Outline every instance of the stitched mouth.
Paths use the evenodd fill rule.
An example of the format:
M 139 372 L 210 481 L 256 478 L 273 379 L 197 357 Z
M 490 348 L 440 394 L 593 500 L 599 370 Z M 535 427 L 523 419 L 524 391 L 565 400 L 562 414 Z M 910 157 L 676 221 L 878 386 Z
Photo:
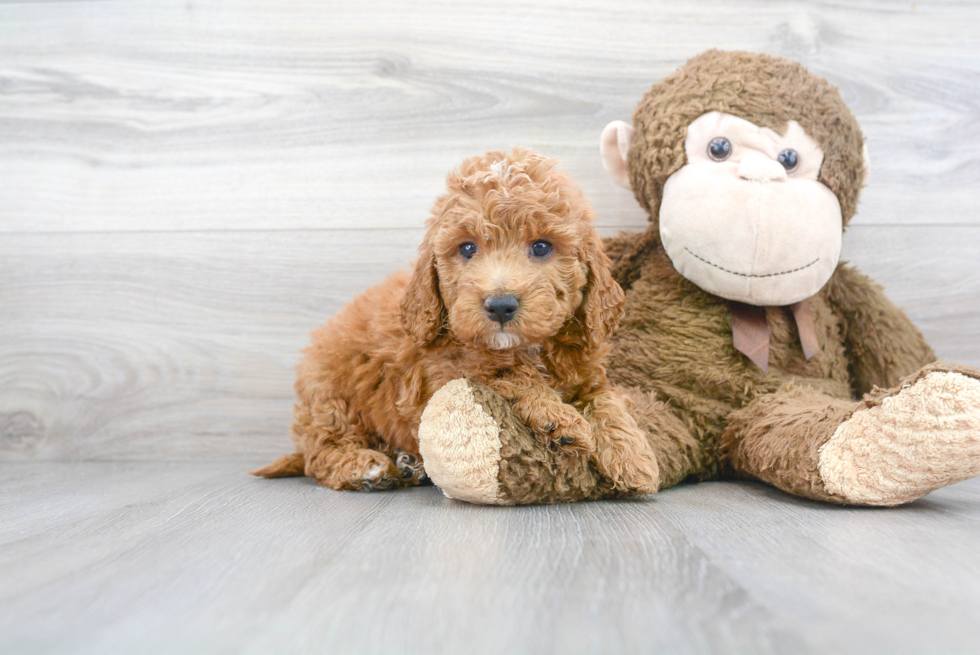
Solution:
M 819 261 L 819 257 L 809 263 L 799 267 L 785 271 L 766 274 L 749 274 L 731 270 L 723 267 L 703 258 L 685 247 L 684 250 L 697 259 L 713 267 L 728 273 L 739 276 L 749 278 L 766 278 L 780 276 L 800 271 L 810 267 Z

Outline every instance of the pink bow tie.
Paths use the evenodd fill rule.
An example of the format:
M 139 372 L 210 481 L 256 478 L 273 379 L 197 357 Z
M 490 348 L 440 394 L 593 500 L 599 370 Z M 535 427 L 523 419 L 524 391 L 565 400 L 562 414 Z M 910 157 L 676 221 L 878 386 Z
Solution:
M 731 301 L 730 308 L 732 319 L 733 343 L 736 349 L 744 354 L 764 372 L 768 374 L 769 364 L 769 333 L 765 307 Z M 811 309 L 808 300 L 789 305 L 795 320 L 804 354 L 808 361 L 820 351 Z

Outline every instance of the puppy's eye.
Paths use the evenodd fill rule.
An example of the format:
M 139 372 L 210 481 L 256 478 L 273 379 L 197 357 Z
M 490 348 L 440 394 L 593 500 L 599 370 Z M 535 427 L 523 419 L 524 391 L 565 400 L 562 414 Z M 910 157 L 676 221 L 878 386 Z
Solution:
M 732 150 L 732 146 L 729 140 L 723 137 L 716 137 L 708 144 L 708 153 L 711 158 L 716 161 L 725 161 L 731 154 Z
M 789 173 L 794 170 L 799 166 L 799 160 L 798 153 L 792 149 L 787 149 L 779 153 L 777 159 Z
M 465 242 L 459 246 L 458 251 L 461 257 L 467 260 L 471 259 L 478 251 L 476 244 L 469 242 Z
M 538 258 L 543 258 L 548 256 L 552 252 L 553 248 L 552 244 L 543 240 L 538 240 L 533 243 L 531 247 L 531 255 Z

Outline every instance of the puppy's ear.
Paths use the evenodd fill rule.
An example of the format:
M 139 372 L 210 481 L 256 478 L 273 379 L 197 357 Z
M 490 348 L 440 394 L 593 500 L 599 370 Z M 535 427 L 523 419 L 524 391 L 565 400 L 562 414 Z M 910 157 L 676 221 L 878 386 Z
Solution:
M 602 243 L 597 234 L 593 231 L 587 239 L 584 248 L 584 257 L 588 270 L 588 279 L 583 300 L 576 317 L 584 329 L 580 339 L 587 350 L 593 350 L 599 347 L 615 332 L 622 317 L 625 298 L 623 290 L 611 275 L 611 263 L 603 248 Z
M 435 257 L 428 235 L 419 250 L 419 258 L 416 262 L 412 277 L 402 299 L 401 306 L 403 320 L 408 331 L 418 344 L 431 345 L 437 340 L 445 323 L 445 308 L 439 292 Z

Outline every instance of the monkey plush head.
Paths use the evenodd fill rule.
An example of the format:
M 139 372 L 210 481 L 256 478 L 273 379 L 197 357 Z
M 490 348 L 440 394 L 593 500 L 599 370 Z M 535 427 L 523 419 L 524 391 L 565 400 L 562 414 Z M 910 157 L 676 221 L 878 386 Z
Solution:
M 727 299 L 755 305 L 790 305 L 814 295 L 829 279 L 839 260 L 842 230 L 853 215 L 868 171 L 861 130 L 835 87 L 794 62 L 766 55 L 712 50 L 693 58 L 684 67 L 651 88 L 633 114 L 633 127 L 617 120 L 604 129 L 601 144 L 604 165 L 616 182 L 632 190 L 658 230 L 664 248 L 678 272 L 704 290 Z

